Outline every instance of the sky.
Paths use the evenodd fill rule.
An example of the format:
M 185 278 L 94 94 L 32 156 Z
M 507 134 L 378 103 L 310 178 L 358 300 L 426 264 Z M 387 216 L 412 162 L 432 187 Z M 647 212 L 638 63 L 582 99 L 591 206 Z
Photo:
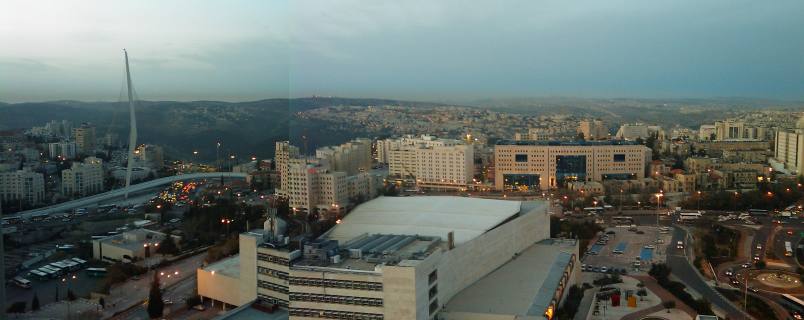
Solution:
M 0 101 L 9 102 L 66 99 L 91 100 L 117 100 L 123 78 L 122 47 L 129 50 L 135 87 L 140 98 L 148 100 L 213 100 L 236 101 L 318 95 L 329 96 L 389 98 L 438 101 L 551 96 L 675 98 L 750 97 L 804 101 L 804 2 L 793 0 L 766 2 L 735 0 L 694 1 L 690 0 L 656 1 L 632 0 L 593 1 L 511 0 L 492 1 L 358 0 L 119 1 L 29 1 L 5 0 L 0 10 Z

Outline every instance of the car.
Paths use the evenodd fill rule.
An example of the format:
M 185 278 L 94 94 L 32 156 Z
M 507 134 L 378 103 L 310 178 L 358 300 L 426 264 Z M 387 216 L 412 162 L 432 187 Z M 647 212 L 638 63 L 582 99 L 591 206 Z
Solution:
M 734 275 L 734 273 L 733 269 L 728 269 L 725 271 L 725 275 L 730 276 Z
M 757 250 L 762 250 L 762 246 L 761 244 L 757 244 L 756 247 Z
M 192 307 L 192 308 L 199 311 L 204 311 L 205 309 L 204 305 L 199 304 Z
M 613 235 L 617 233 L 614 231 L 610 231 L 612 230 L 608 231 L 607 230 L 606 234 Z
M 582 264 L 581 269 L 583 271 L 587 271 L 587 266 L 586 264 Z
M 171 305 L 175 303 L 172 300 L 168 299 L 164 299 L 163 302 L 166 305 Z
M 609 271 L 608 267 L 604 266 L 600 268 L 600 272 L 605 273 L 607 273 Z
M 755 293 L 757 293 L 760 291 L 757 288 L 753 287 L 748 287 L 748 290 Z
M 743 263 L 741 266 L 744 268 L 750 268 L 751 266 L 751 264 L 746 262 L 747 263 Z
M 732 285 L 736 286 L 740 286 L 740 282 L 739 281 L 735 279 L 731 279 L 731 281 Z
M 655 249 L 655 246 L 653 245 L 645 245 L 644 248 L 647 249 Z
M 640 234 L 641 235 L 645 233 L 644 231 L 640 230 L 636 231 L 636 234 Z
M 601 270 L 601 268 L 597 266 L 595 266 L 594 268 L 593 266 L 593 271 L 596 272 L 600 272 Z
M 758 255 L 754 255 L 753 260 L 758 261 L 760 260 L 760 256 Z
M 793 235 L 793 230 L 787 230 L 786 234 L 787 233 L 789 235 Z

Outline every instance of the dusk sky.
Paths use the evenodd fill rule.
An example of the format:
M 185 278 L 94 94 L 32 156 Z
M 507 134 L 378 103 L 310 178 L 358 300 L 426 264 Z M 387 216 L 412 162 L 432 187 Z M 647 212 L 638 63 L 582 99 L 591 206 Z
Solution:
M 725 0 L 719 1 L 472 1 L 470 6 L 464 1 L 239 1 L 5 1 L 0 14 L 0 101 L 10 102 L 64 99 L 95 100 L 117 100 L 122 79 L 122 47 L 131 53 L 135 85 L 140 98 L 148 100 L 217 100 L 236 101 L 293 96 L 326 95 L 433 100 L 553 96 L 604 97 L 755 97 L 804 100 L 804 2 L 794 0 L 766 2 Z

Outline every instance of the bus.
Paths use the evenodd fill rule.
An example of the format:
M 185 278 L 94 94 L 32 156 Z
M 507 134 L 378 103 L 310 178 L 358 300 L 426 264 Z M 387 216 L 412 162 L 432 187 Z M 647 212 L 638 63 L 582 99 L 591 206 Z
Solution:
M 689 211 L 685 212 L 680 212 L 679 215 L 679 221 L 684 222 L 692 221 L 696 220 L 702 216 L 701 212 L 699 211 Z
M 84 267 L 82 266 L 86 265 L 87 261 L 84 260 L 76 257 L 69 259 L 76 263 L 81 267 Z
M 790 241 L 785 241 L 785 256 L 787 257 L 791 257 L 793 256 L 792 245 Z
M 36 270 L 47 275 L 48 278 L 56 278 L 58 277 L 58 273 L 54 270 L 47 267 L 40 267 L 40 268 Z
M 87 268 L 86 271 L 89 276 L 97 277 L 101 277 L 105 276 L 107 272 L 106 268 Z
M 32 286 L 30 281 L 21 277 L 16 277 L 12 279 L 12 283 L 17 286 L 21 288 L 30 289 Z
M 603 207 L 586 207 L 583 209 L 585 213 L 592 214 L 602 213 L 604 210 L 604 208 Z
M 633 217 L 629 216 L 614 216 L 613 218 L 612 216 L 612 221 L 614 224 L 623 225 L 629 225 L 633 224 Z
M 748 212 L 749 215 L 754 216 L 760 215 L 765 216 L 769 215 L 768 214 L 768 210 L 760 209 L 749 209 Z
M 46 280 L 50 277 L 49 276 L 48 274 L 43 272 L 36 269 L 29 271 L 29 275 L 39 280 Z
M 804 302 L 798 298 L 789 294 L 782 294 L 782 301 L 784 306 L 790 311 L 791 315 L 794 319 L 802 319 L 801 313 L 804 312 Z

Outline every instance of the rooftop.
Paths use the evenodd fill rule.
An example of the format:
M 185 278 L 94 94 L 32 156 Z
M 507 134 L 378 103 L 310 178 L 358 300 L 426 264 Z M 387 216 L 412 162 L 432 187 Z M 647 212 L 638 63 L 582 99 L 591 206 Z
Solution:
M 563 275 L 566 267 L 577 249 L 575 240 L 548 239 L 535 244 L 524 250 L 521 254 L 494 271 L 458 293 L 444 306 L 447 313 L 508 315 L 521 316 L 541 316 L 549 305 Z
M 142 248 L 145 243 L 158 243 L 162 241 L 166 235 L 163 233 L 147 229 L 141 228 L 127 231 L 97 240 L 107 245 L 110 245 L 134 251 Z
M 547 141 L 525 140 L 499 140 L 495 145 L 507 145 L 530 146 L 610 146 L 615 145 L 619 146 L 626 145 L 641 145 L 635 141 L 618 140 L 596 141 Z
M 203 268 L 203 270 L 212 273 L 227 276 L 234 278 L 238 278 L 240 274 L 240 264 L 239 255 L 235 255 L 213 263 Z
M 381 197 L 362 204 L 350 213 L 324 237 L 335 240 L 343 244 L 365 234 L 414 235 L 436 237 L 446 240 L 449 232 L 454 232 L 455 245 L 459 245 L 478 236 L 502 223 L 509 218 L 521 212 L 521 201 L 496 200 L 450 196 L 420 196 L 416 197 Z

